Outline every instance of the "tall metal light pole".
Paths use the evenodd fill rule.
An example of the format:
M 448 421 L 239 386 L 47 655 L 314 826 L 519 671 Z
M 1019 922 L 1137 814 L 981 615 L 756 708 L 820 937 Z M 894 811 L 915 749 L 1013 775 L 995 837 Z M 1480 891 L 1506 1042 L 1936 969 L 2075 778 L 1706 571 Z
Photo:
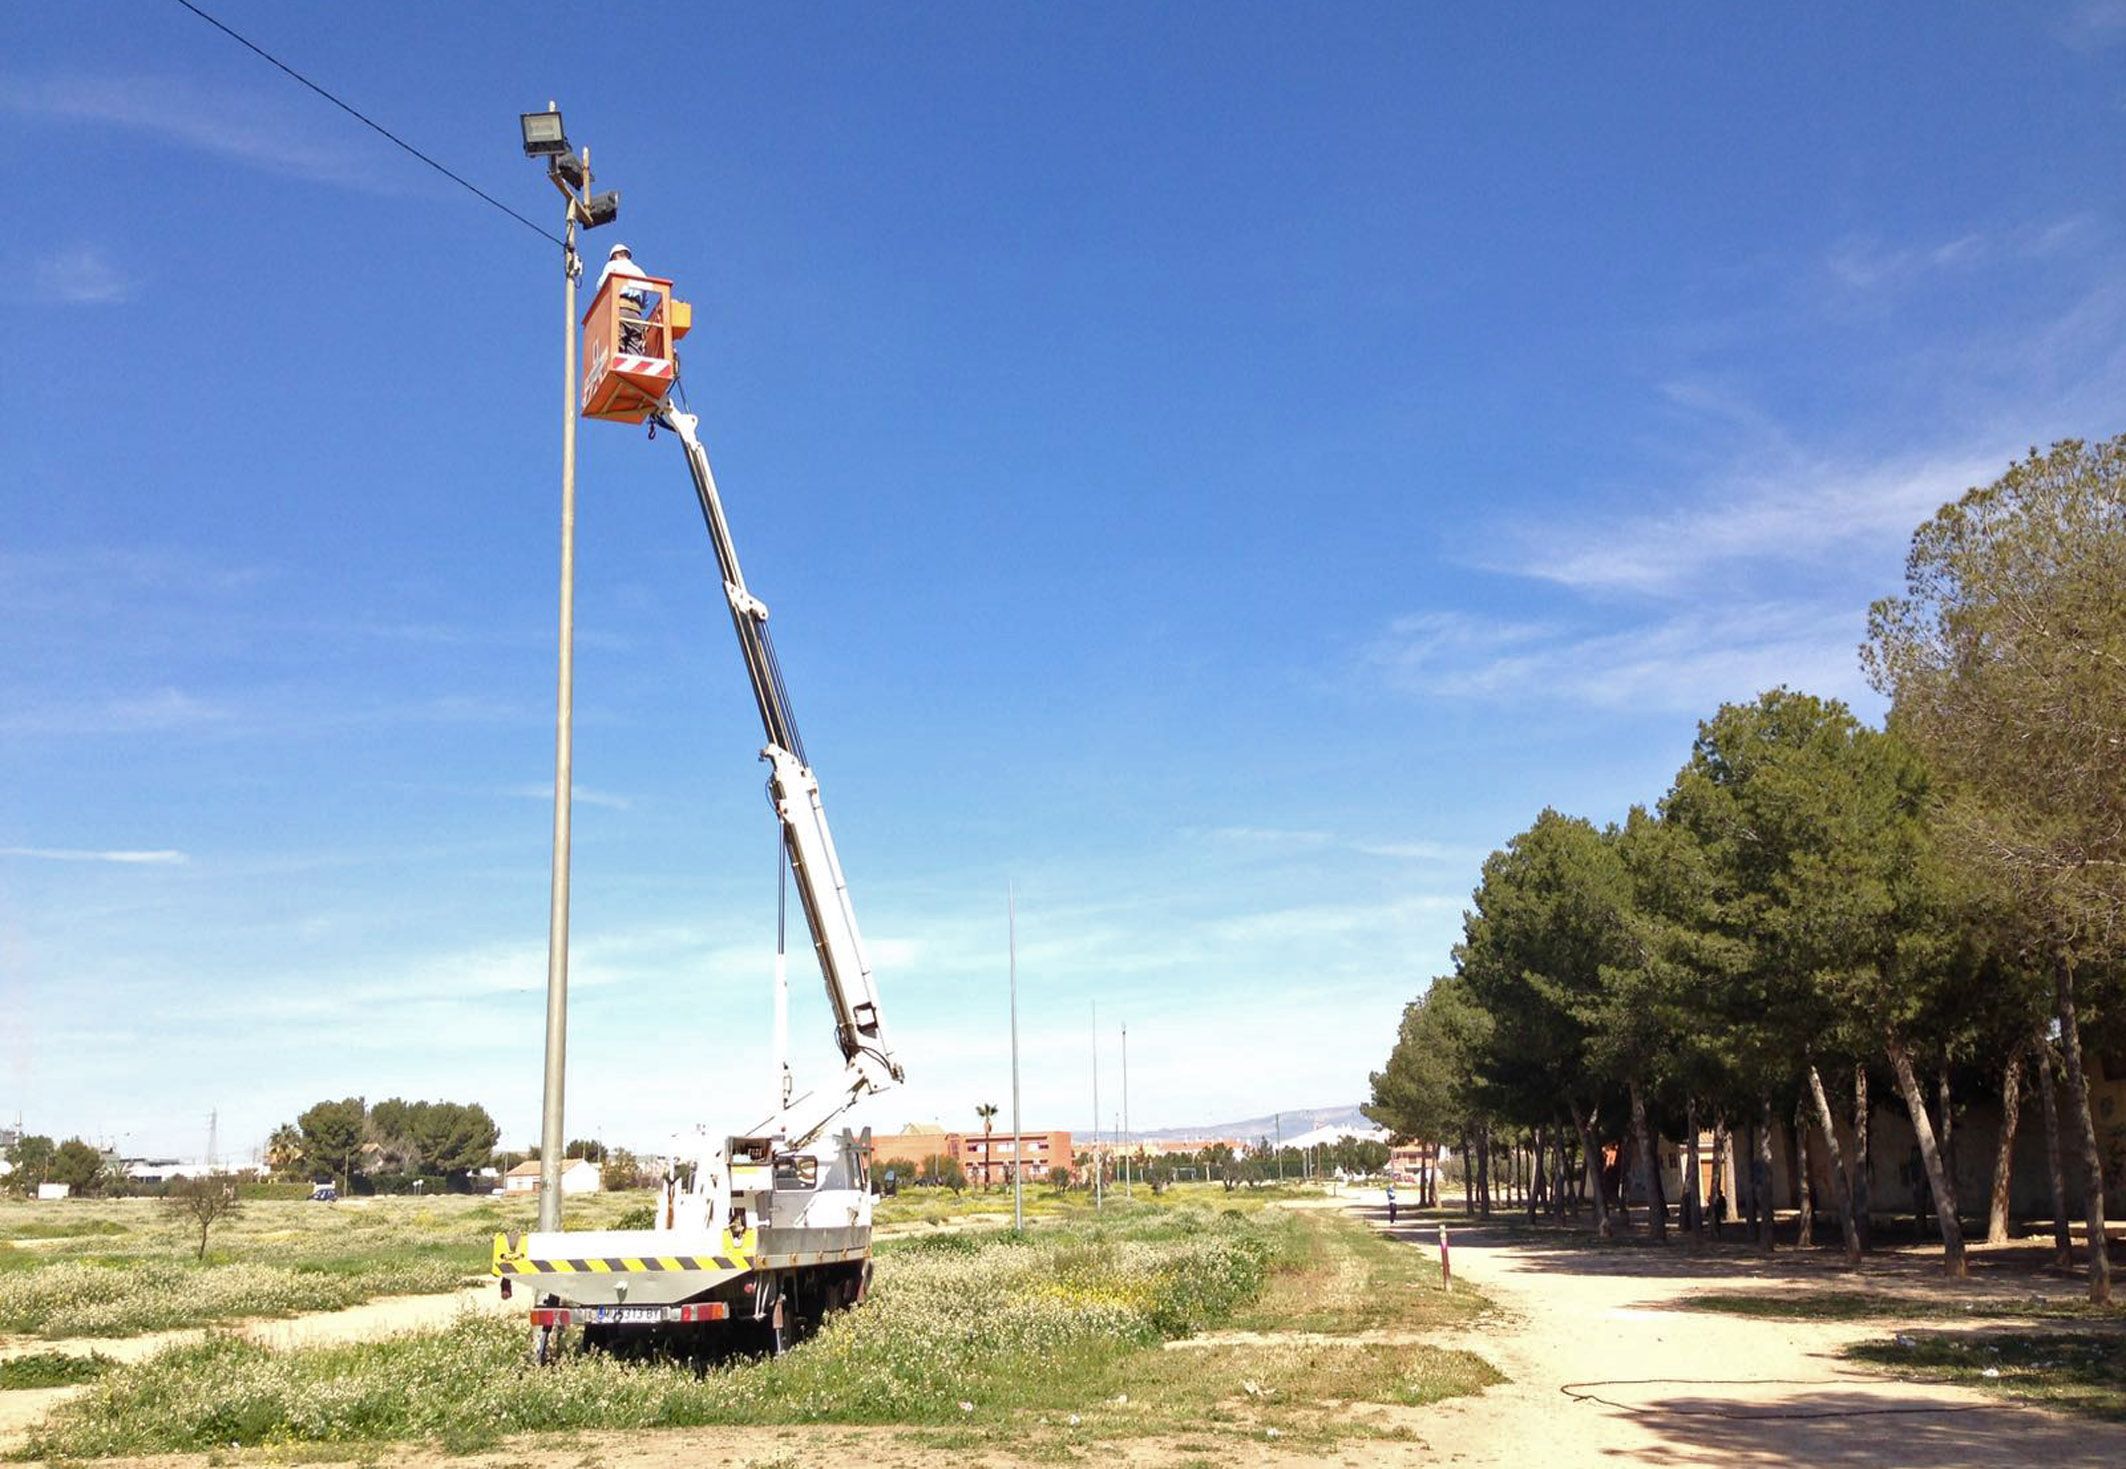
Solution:
M 1024 1229 L 1023 1186 L 1025 1152 L 1020 1107 L 1020 1082 L 1016 992 L 1015 886 L 1007 889 L 1008 920 L 1012 1101 L 1014 1230 L 1020 1232 Z
M 1093 1032 L 1092 1076 L 1093 1090 L 1093 1136 L 1092 1159 L 1096 1212 L 1104 1209 L 1104 1183 L 1100 1150 L 1100 1132 L 1097 1003 L 1092 1001 Z
M 565 1144 L 564 1115 L 572 794 L 573 614 L 577 402 L 576 359 L 576 301 L 582 265 L 575 243 L 578 226 L 590 229 L 617 217 L 617 193 L 590 198 L 589 149 L 571 150 L 558 109 L 551 101 L 546 112 L 519 115 L 525 155 L 547 161 L 549 178 L 564 195 L 564 384 L 555 787 L 551 868 L 549 940 L 538 1222 L 541 1232 L 561 1228 L 561 1182 Z
M 1130 1138 L 1128 1100 L 1129 1095 L 1128 1076 L 1127 1026 L 1125 1021 L 1121 1026 L 1122 1101 L 1120 1135 L 1122 1148 L 1122 1165 L 1125 1199 L 1133 1198 L 1131 1182 Z

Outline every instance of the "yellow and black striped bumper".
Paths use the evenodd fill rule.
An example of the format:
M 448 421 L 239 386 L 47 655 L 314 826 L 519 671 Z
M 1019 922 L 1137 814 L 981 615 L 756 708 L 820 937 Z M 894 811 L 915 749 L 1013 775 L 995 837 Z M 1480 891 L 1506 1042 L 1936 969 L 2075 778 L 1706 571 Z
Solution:
M 751 1231 L 735 1241 L 726 1233 L 721 1253 L 710 1255 L 660 1255 L 533 1258 L 506 1234 L 498 1234 L 494 1240 L 491 1273 L 497 1276 L 516 1276 L 691 1271 L 732 1272 L 752 1269 L 756 1234 Z

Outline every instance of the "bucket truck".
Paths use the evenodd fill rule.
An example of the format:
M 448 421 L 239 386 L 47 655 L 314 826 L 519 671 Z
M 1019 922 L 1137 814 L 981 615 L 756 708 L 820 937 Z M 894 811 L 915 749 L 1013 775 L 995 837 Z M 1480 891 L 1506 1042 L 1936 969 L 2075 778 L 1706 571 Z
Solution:
M 869 1286 L 872 1207 L 870 1135 L 833 1127 L 853 1105 L 904 1077 L 884 1032 L 878 993 L 813 771 L 805 753 L 769 633 L 767 607 L 746 584 L 695 416 L 668 401 L 678 377 L 672 343 L 691 323 L 687 306 L 672 299 L 669 280 L 615 276 L 604 282 L 585 317 L 584 416 L 663 426 L 683 448 L 764 734 L 770 800 L 832 1013 L 842 1068 L 833 1081 L 794 1096 L 782 1048 L 782 972 L 777 964 L 778 1095 L 773 1109 L 740 1135 L 712 1136 L 702 1128 L 667 1161 L 653 1228 L 497 1235 L 491 1261 L 505 1297 L 520 1289 L 531 1295 L 532 1355 L 546 1361 L 571 1328 L 591 1347 L 639 1336 L 678 1346 L 707 1334 L 748 1328 L 777 1353 L 829 1312 L 861 1301 Z

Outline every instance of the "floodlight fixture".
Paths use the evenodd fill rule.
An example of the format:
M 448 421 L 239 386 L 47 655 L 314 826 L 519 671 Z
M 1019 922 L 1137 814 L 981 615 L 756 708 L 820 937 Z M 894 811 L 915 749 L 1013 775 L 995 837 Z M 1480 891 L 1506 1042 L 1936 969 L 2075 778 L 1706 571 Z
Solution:
M 589 182 L 588 168 L 581 156 L 573 152 L 563 152 L 551 156 L 549 167 L 558 181 L 572 191 L 581 192 Z
M 612 222 L 617 218 L 620 202 L 619 191 L 607 191 L 591 196 L 584 204 L 582 215 L 583 224 L 586 229 L 595 228 Z
M 534 158 L 569 154 L 571 150 L 566 136 L 561 114 L 556 109 L 519 114 L 525 155 Z

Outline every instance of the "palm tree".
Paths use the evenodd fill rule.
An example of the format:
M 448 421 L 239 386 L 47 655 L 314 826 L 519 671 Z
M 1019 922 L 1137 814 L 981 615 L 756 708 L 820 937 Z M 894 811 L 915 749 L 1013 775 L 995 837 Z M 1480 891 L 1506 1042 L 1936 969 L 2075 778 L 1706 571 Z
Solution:
M 1000 1111 L 996 1104 L 983 1103 L 974 1108 L 984 1127 L 984 1156 L 982 1180 L 985 1189 L 990 1186 L 993 1167 L 993 1150 L 991 1140 L 994 1119 Z
M 264 1160 L 272 1174 L 292 1174 L 300 1170 L 303 1162 L 303 1141 L 301 1131 L 291 1124 L 284 1123 L 271 1134 L 264 1150 Z

